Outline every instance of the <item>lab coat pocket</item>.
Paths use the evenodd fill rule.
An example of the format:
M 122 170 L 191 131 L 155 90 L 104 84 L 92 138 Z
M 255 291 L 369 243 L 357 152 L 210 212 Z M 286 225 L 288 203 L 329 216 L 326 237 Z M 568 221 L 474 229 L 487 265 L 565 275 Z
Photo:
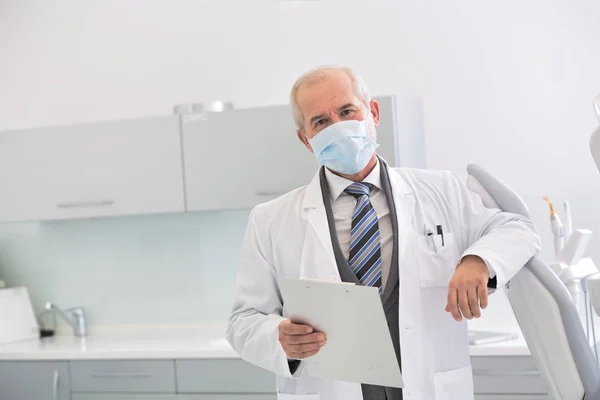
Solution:
M 277 400 L 320 400 L 320 395 L 318 394 L 294 394 L 278 393 L 277 396 Z
M 429 236 L 423 235 L 419 235 L 418 240 L 418 247 L 417 251 L 419 272 L 420 276 L 420 284 L 422 288 L 447 287 L 453 275 L 459 260 L 459 254 L 453 233 L 445 233 L 442 241 L 441 235 L 435 235 Z
M 434 375 L 435 400 L 473 400 L 474 398 L 473 378 L 472 374 L 471 365 L 453 370 L 436 373 Z

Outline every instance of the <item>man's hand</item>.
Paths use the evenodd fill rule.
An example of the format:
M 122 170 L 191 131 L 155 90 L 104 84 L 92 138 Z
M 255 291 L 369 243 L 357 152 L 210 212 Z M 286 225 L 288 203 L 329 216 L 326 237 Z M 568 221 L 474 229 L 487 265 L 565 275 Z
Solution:
M 279 324 L 279 341 L 288 357 L 294 359 L 300 360 L 317 354 L 320 349 L 325 343 L 326 339 L 324 334 L 319 332 L 314 332 L 313 328 L 307 325 L 294 324 L 288 319 Z
M 461 321 L 463 316 L 469 320 L 474 317 L 478 319 L 481 315 L 480 307 L 484 309 L 488 306 L 488 298 L 487 285 L 489 278 L 489 272 L 487 266 L 480 257 L 471 255 L 464 257 L 456 269 L 453 277 L 450 282 L 448 292 L 448 302 L 445 311 L 450 312 L 456 321 Z

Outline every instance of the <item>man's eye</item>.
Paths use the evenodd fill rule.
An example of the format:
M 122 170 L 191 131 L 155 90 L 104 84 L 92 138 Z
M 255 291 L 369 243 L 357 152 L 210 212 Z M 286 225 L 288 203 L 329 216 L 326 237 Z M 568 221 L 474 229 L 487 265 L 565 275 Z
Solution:
M 345 109 L 347 110 L 343 110 L 341 114 L 343 115 L 341 116 L 347 116 L 349 115 L 354 111 L 350 109 Z
M 326 123 L 325 119 L 321 119 L 317 121 L 315 125 L 317 126 L 321 126 Z

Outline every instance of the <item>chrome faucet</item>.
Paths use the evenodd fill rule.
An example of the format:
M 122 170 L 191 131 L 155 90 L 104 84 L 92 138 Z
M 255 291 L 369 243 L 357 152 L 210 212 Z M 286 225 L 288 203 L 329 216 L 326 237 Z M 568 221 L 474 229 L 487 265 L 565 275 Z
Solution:
M 46 302 L 45 309 L 61 316 L 73 330 L 75 336 L 80 337 L 84 337 L 87 335 L 87 331 L 85 315 L 83 308 L 79 307 L 70 308 L 63 311 L 51 302 Z

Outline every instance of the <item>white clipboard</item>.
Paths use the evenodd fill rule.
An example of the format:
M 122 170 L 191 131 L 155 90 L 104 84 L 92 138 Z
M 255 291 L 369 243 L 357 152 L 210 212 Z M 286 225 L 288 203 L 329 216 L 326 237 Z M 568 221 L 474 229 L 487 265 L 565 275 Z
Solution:
M 313 280 L 279 279 L 278 281 L 287 314 L 292 322 L 310 325 L 317 331 L 325 333 L 327 339 L 326 343 L 317 354 L 304 360 L 308 375 L 321 378 L 399 388 L 403 388 L 403 381 L 378 290 L 374 287 L 359 286 L 345 283 Z

